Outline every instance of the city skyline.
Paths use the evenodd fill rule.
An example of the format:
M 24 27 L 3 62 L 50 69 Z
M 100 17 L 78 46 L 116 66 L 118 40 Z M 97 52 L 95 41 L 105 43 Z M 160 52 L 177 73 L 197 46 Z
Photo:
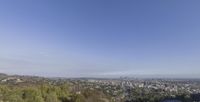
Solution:
M 55 0 L 33 1 L 20 0 L 22 1 L 0 1 L 0 72 L 2 73 L 26 75 L 35 75 L 53 77 L 103 77 L 136 76 L 170 77 L 191 78 L 200 78 L 200 33 L 199 26 L 200 28 L 200 6 L 199 8 L 200 1 L 196 0 L 191 1 L 187 0 L 164 1 L 154 0 L 149 1 L 141 0 L 137 0 L 133 1 L 129 0 L 125 1 L 119 0 L 108 0 L 95 1 L 89 0 L 83 1 L 79 0 L 53 1 Z

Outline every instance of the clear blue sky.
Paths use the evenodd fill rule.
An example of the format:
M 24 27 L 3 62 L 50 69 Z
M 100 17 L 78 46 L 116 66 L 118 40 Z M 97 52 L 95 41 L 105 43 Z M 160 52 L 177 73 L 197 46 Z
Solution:
M 18 74 L 50 76 L 75 77 L 83 77 L 98 76 L 96 77 L 139 75 L 168 76 L 187 77 L 200 77 L 200 0 L 0 0 L 0 73 Z

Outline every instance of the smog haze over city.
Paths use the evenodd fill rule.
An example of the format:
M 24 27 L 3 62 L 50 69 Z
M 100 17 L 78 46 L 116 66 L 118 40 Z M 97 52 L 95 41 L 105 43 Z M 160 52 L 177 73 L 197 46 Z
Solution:
M 143 77 L 174 78 L 200 78 L 200 9 L 200 0 L 0 0 L 0 72 L 12 75 L 29 75 L 49 77 L 86 77 L 105 78 L 125 76 L 128 77 Z

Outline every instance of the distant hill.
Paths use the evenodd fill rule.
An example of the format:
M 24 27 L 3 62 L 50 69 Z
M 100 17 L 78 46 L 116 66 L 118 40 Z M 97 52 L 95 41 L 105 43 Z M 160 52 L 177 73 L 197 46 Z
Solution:
M 24 84 L 33 84 L 46 83 L 50 82 L 50 79 L 42 77 L 35 76 L 31 76 L 17 75 L 9 75 L 2 73 L 0 73 L 0 83 L 3 84 L 21 84 L 19 83 Z
M 8 75 L 3 73 L 0 73 L 0 79 L 7 77 L 8 77 Z

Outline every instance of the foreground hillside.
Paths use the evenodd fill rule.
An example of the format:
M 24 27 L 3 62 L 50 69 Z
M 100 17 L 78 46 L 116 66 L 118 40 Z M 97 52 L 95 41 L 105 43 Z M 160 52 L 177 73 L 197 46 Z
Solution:
M 73 93 L 70 88 L 67 84 L 57 85 L 58 86 L 52 85 L 42 84 L 44 85 L 21 86 L 16 86 L 4 85 L 0 85 L 0 102 L 109 102 L 108 100 L 103 93 L 100 92 L 95 90 L 82 90 L 82 93 Z
M 96 90 L 88 89 L 87 88 L 83 89 L 77 88 L 77 85 L 72 85 L 72 83 L 69 83 L 63 80 L 59 80 L 44 78 L 40 77 L 22 76 L 9 76 L 5 74 L 0 74 L 1 83 L 0 86 L 0 102 L 110 102 L 109 97 L 108 97 L 100 91 Z

